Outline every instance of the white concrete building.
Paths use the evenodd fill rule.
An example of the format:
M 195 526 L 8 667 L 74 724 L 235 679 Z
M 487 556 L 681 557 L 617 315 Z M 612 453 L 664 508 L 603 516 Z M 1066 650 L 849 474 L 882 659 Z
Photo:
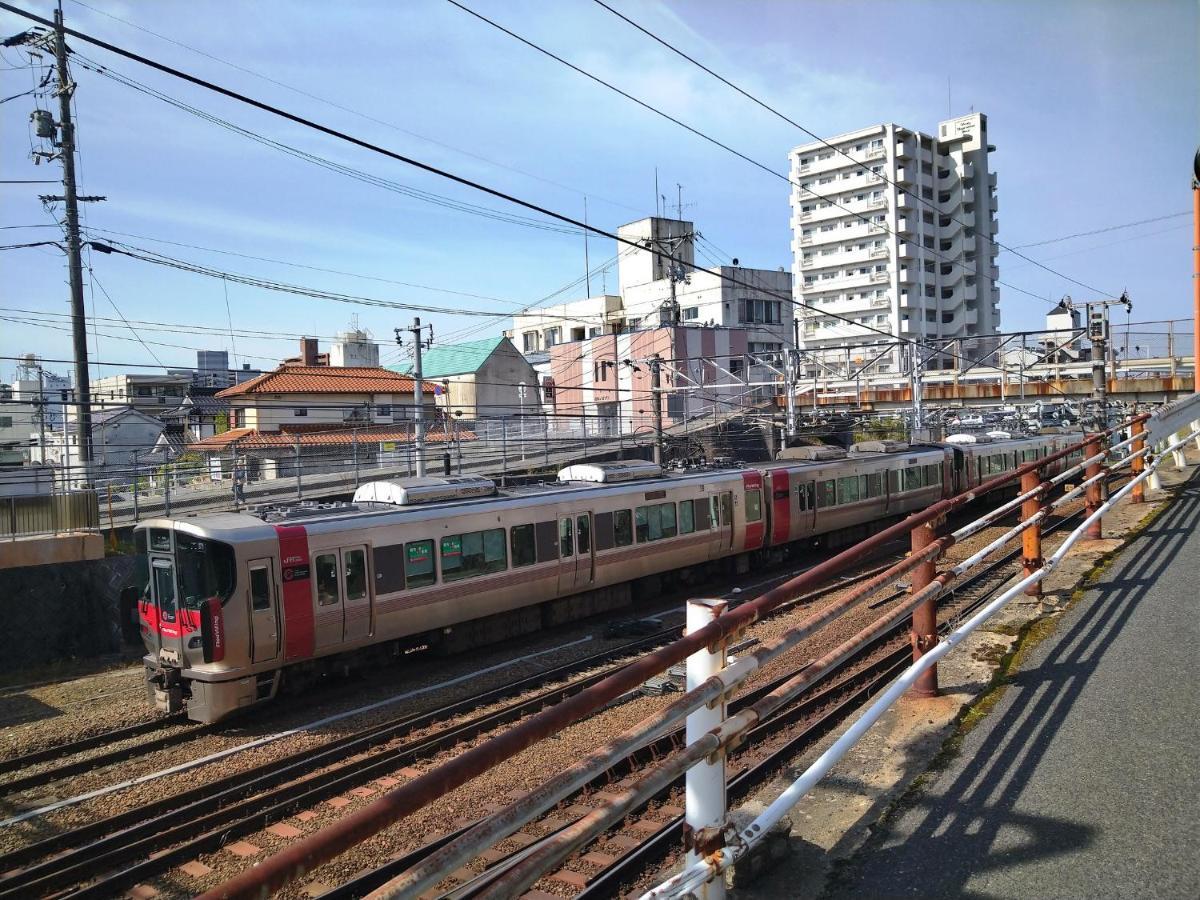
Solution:
M 794 293 L 802 349 L 817 351 L 888 341 L 873 328 L 897 338 L 953 340 L 950 351 L 973 359 L 990 351 L 996 343 L 983 340 L 1000 328 L 997 253 L 996 175 L 989 171 L 987 117 L 977 113 L 941 122 L 934 136 L 889 123 L 873 126 L 795 148 L 790 155 Z M 847 363 L 850 354 L 844 349 L 819 354 L 829 364 Z M 879 362 L 881 371 L 896 371 L 900 355 L 890 354 Z M 930 368 L 949 365 L 950 357 L 931 359 Z M 830 314 L 853 320 L 853 325 Z

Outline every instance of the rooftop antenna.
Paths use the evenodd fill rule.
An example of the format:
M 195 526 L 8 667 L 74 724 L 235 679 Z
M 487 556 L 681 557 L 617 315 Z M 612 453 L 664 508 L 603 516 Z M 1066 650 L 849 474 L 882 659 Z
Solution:
M 661 217 L 660 206 L 659 208 L 660 199 L 658 173 L 658 169 L 656 165 L 654 172 L 655 172 L 656 217 Z

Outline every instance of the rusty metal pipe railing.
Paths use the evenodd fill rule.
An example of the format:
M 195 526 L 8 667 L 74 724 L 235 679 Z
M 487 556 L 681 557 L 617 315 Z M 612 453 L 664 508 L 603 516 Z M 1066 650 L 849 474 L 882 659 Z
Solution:
M 508 805 L 389 883 L 392 894 L 419 892 L 438 882 L 446 871 L 453 871 L 549 809 L 611 767 L 613 763 L 665 734 L 689 713 L 721 696 L 747 677 L 917 566 L 941 553 L 955 542 L 948 535 L 921 553 L 909 556 L 863 583 L 845 597 L 814 612 L 772 640 L 765 642 L 698 687 L 671 702 L 668 706 L 646 718 L 533 791 Z
M 975 488 L 939 502 L 892 525 L 741 606 L 718 617 L 711 624 L 641 658 L 585 690 L 529 718 L 493 738 L 471 748 L 442 765 L 394 789 L 363 808 L 284 849 L 202 895 L 201 900 L 262 898 L 408 815 L 580 719 L 700 649 L 744 630 L 773 608 L 811 588 L 920 525 L 934 521 L 1045 464 L 1064 458 L 1077 448 L 1073 445 L 982 483 Z M 1109 435 L 1124 426 L 1115 426 L 1100 434 Z

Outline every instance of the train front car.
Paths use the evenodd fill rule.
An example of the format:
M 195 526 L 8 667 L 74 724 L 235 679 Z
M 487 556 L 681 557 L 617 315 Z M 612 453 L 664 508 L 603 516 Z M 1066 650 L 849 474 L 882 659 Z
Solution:
M 148 697 L 158 710 L 169 713 L 184 711 L 195 721 L 212 722 L 274 693 L 281 630 L 276 599 L 278 540 L 273 529 L 251 516 L 231 514 L 207 516 L 202 520 L 154 519 L 140 523 L 134 531 L 141 560 L 140 572 L 139 625 L 147 653 L 144 659 Z

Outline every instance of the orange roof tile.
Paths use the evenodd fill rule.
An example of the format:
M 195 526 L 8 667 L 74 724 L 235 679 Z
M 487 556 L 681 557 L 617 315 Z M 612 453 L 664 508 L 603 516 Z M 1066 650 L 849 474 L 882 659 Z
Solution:
M 408 428 L 376 427 L 351 430 L 342 429 L 322 431 L 307 430 L 299 432 L 261 432 L 254 429 L 236 429 L 189 444 L 186 449 L 210 452 L 233 448 L 239 451 L 261 449 L 294 447 L 298 439 L 302 447 L 317 446 L 351 446 L 356 439 L 360 444 L 386 442 L 408 442 L 412 440 L 412 434 Z M 461 428 L 450 434 L 439 428 L 427 431 L 426 440 L 431 443 L 448 442 L 455 439 L 465 442 L 475 441 L 478 437 L 472 432 Z
M 381 367 L 337 367 L 285 365 L 240 384 L 225 389 L 215 394 L 219 399 L 256 394 L 291 393 L 401 393 L 413 394 L 414 386 L 412 378 Z M 426 381 L 422 393 L 434 393 L 435 385 Z

